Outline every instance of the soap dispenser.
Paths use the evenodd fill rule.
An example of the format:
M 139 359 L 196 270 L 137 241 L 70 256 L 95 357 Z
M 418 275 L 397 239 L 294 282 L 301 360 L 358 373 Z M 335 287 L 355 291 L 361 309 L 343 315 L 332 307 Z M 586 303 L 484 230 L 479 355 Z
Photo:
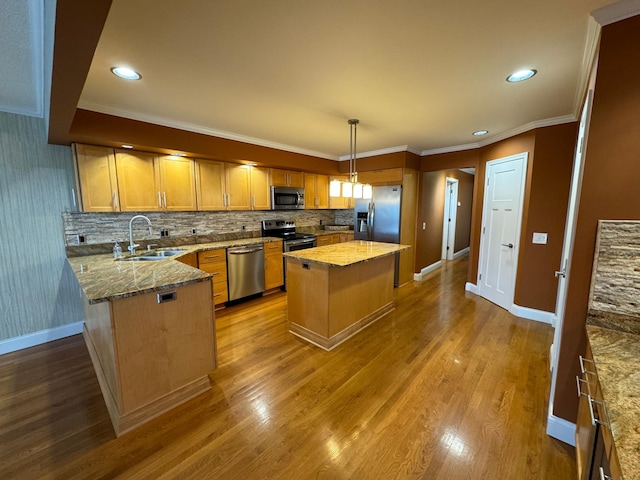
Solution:
M 122 257 L 122 249 L 118 242 L 117 240 L 113 248 L 113 255 L 115 259 Z

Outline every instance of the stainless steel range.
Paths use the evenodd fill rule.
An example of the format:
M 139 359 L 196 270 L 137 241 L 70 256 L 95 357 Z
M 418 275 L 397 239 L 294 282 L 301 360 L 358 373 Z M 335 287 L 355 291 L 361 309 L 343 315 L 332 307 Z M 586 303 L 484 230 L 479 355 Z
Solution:
M 275 237 L 283 239 L 283 248 L 284 252 L 299 250 L 316 247 L 316 236 L 312 234 L 297 233 L 294 221 L 275 219 L 277 220 L 266 220 L 262 221 L 262 237 Z M 286 291 L 287 280 L 286 277 L 286 262 L 284 267 L 284 285 L 283 289 Z
M 262 237 L 275 237 L 284 239 L 283 246 L 284 252 L 299 250 L 308 248 L 312 248 L 316 246 L 316 235 L 310 234 L 296 233 L 295 221 L 281 220 L 266 220 L 262 221 Z

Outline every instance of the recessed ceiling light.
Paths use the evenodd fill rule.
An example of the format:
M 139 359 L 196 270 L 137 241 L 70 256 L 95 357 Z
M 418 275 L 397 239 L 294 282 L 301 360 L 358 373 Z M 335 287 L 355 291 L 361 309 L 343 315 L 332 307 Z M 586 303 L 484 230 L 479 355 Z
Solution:
M 132 149 L 133 147 L 132 145 L 124 144 L 123 143 L 122 148 L 128 149 Z
M 132 69 L 128 67 L 113 67 L 109 70 L 114 74 L 119 77 L 128 80 L 137 80 L 141 79 L 141 74 Z
M 534 69 L 525 69 L 513 73 L 506 78 L 506 81 L 512 83 L 523 81 L 528 79 L 534 76 L 538 71 Z
M 186 157 L 186 154 L 184 153 L 173 153 L 174 156 L 181 157 Z
M 487 134 L 489 132 L 486 130 L 480 130 L 473 132 L 473 135 L 476 136 L 482 136 Z

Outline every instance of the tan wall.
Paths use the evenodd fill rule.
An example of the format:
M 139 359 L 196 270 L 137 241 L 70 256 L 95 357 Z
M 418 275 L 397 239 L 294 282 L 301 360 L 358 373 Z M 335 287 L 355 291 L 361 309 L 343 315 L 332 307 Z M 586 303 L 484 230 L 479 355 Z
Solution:
M 447 177 L 459 179 L 458 192 L 458 200 L 461 205 L 457 210 L 456 235 L 455 240 L 454 253 L 470 246 L 470 236 L 474 182 L 474 176 L 456 169 L 431 172 L 422 172 L 416 239 L 416 260 L 415 271 L 419 272 L 423 268 L 433 264 L 441 259 L 444 215 L 444 202 Z M 425 230 L 421 229 L 424 222 Z
M 527 180 L 524 199 L 519 262 L 514 300 L 517 305 L 540 310 L 555 311 L 557 284 L 553 272 L 559 267 L 574 147 L 578 124 L 572 123 L 533 130 L 476 150 L 443 154 L 422 158 L 421 167 L 422 172 L 474 166 L 476 170 L 471 218 L 471 233 L 468 281 L 476 285 L 477 281 L 486 162 L 528 151 Z M 548 232 L 551 242 L 543 246 L 531 245 L 533 231 Z M 429 261 L 433 255 L 424 253 L 419 247 L 415 257 L 421 261 Z
M 574 247 L 569 279 L 566 310 L 562 334 L 554 409 L 554 414 L 570 421 L 576 421 L 577 399 L 575 393 L 575 376 L 578 372 L 578 355 L 584 353 L 586 341 L 584 328 L 595 243 L 597 219 L 640 219 L 640 203 L 638 199 L 638 181 L 640 177 L 640 85 L 636 71 L 640 76 L 640 63 L 638 59 L 638 46 L 640 42 L 640 16 L 632 18 L 603 27 L 602 32 L 591 121 L 588 137 L 582 187 L 578 213 Z

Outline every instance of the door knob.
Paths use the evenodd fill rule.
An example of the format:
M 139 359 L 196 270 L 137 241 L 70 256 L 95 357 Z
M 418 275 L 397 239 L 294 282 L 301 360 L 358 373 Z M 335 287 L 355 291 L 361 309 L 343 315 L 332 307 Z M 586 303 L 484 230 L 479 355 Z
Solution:
M 560 276 L 563 276 L 561 277 L 566 278 L 566 271 L 564 270 L 560 270 L 562 271 L 555 271 L 555 274 L 554 274 L 556 278 Z
M 512 249 L 515 246 L 511 243 L 507 244 L 501 244 L 501 245 Z

